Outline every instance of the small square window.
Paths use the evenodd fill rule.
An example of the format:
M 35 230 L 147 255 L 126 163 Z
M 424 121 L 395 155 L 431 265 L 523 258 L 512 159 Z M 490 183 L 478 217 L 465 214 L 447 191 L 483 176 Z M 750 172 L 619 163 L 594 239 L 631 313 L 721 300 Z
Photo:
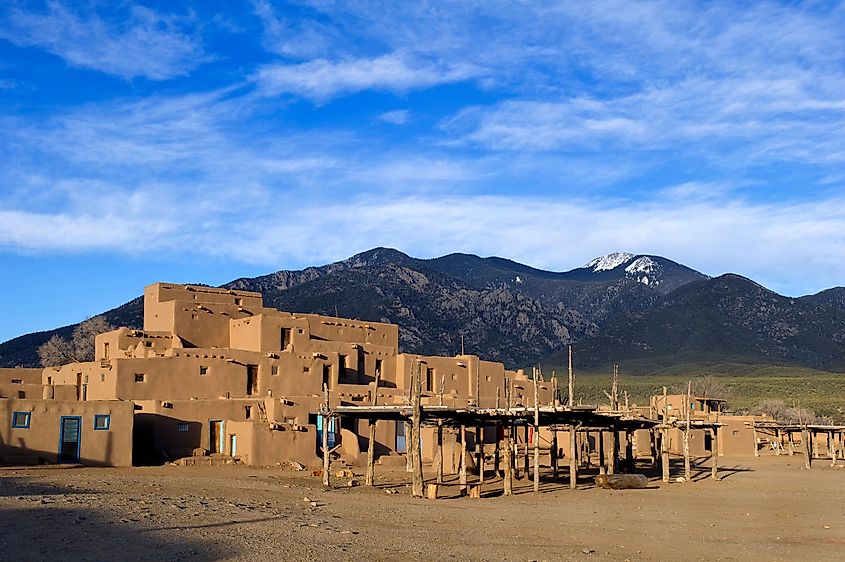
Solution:
M 110 430 L 110 415 L 106 414 L 95 414 L 94 419 L 94 430 Z
M 100 380 L 101 382 L 105 382 L 106 375 L 104 374 L 106 373 L 101 373 L 100 376 Z
M 274 376 L 279 374 L 279 367 L 276 365 L 272 365 L 271 368 L 271 375 L 273 375 Z
M 235 305 L 241 306 L 243 303 L 243 302 L 242 298 L 235 298 L 234 301 Z
M 177 427 L 177 431 L 180 432 L 188 432 L 189 430 L 189 424 L 187 423 L 179 423 Z
M 200 376 L 204 376 L 208 374 L 208 367 L 206 366 L 200 366 L 199 369 L 199 374 Z
M 140 373 L 136 373 L 135 376 L 135 382 L 145 382 L 145 374 Z
M 22 384 L 22 379 L 12 379 L 11 382 L 13 384 Z
M 26 392 L 24 391 L 18 391 L 18 399 L 25 399 L 26 397 Z
M 147 341 L 144 342 L 145 347 L 149 348 L 152 347 L 152 341 L 147 340 Z
M 306 365 L 307 366 L 303 366 L 303 374 L 307 375 L 310 374 L 310 366 Z
M 31 421 L 31 412 L 13 412 L 12 423 L 12 428 L 29 428 Z

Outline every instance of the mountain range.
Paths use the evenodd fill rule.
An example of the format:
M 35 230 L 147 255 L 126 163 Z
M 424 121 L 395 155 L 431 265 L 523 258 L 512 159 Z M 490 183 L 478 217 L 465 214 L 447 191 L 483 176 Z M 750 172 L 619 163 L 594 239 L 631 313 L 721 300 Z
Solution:
M 376 248 L 333 264 L 234 280 L 223 287 L 263 292 L 265 305 L 289 311 L 326 314 L 399 324 L 401 350 L 426 354 L 454 355 L 462 350 L 517 368 L 539 363 L 560 365 L 563 348 L 572 343 L 580 369 L 602 369 L 615 362 L 636 373 L 690 361 L 725 361 L 795 365 L 845 372 L 845 288 L 838 287 L 800 298 L 783 297 L 742 276 L 728 274 L 713 278 L 664 257 L 617 252 L 600 257 L 568 272 L 545 271 L 502 258 L 452 254 L 432 259 L 418 259 L 389 248 Z M 0 344 L 0 366 L 36 366 L 38 346 L 54 334 L 69 335 L 73 325 L 54 330 L 24 335 Z M 103 313 L 110 324 L 141 328 L 143 303 L 140 297 Z

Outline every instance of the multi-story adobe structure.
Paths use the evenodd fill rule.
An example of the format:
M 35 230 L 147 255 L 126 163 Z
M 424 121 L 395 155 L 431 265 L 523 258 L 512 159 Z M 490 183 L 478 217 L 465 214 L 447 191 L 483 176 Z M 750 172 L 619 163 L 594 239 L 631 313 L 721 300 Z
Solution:
M 404 404 L 408 398 L 412 369 L 422 369 L 423 404 L 443 403 L 448 406 L 496 406 L 497 391 L 512 381 L 514 403 L 523 403 L 531 394 L 524 371 L 507 371 L 502 364 L 480 360 L 477 356 L 434 357 L 400 353 L 397 325 L 281 311 L 265 307 L 260 293 L 157 282 L 144 290 L 144 329 L 120 328 L 96 337 L 94 361 L 27 371 L 25 396 L 14 395 L 13 383 L 0 384 L 0 405 L 10 421 L 0 430 L 1 454 L 40 462 L 71 461 L 110 465 L 142 464 L 206 453 L 236 458 L 251 465 L 270 465 L 290 459 L 311 466 L 320 465 L 318 441 L 323 424 L 318 412 L 327 386 L 331 405 L 371 405 L 375 393 L 379 404 Z M 367 421 L 342 420 L 339 427 L 326 427 L 344 459 L 352 464 L 363 462 L 361 450 L 368 447 Z M 375 453 L 386 461 L 405 450 L 405 428 L 402 422 L 380 422 L 377 427 Z M 423 434 L 423 455 L 428 460 L 434 458 L 433 439 Z M 551 383 L 539 383 L 543 403 L 551 401 Z M 491 442 L 497 437 L 492 433 L 477 436 Z M 455 435 L 447 434 L 444 445 L 454 443 Z M 471 429 L 468 438 L 472 447 L 477 435 Z M 456 469 L 446 458 L 446 471 Z M 378 389 L 374 383 L 377 371 L 380 375 Z

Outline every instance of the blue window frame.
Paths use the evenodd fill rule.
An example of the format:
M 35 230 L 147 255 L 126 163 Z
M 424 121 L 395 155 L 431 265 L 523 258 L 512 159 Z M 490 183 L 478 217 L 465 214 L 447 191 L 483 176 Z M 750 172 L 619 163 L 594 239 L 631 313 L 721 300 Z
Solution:
M 94 419 L 94 430 L 110 430 L 110 415 L 106 414 L 95 414 Z
M 12 419 L 12 428 L 17 428 L 26 429 L 30 428 L 31 418 L 31 412 L 26 412 L 14 411 Z

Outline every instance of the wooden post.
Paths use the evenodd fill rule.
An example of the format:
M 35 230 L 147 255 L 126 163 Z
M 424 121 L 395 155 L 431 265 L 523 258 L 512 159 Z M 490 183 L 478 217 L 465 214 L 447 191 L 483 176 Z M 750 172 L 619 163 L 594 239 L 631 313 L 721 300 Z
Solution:
M 503 485 L 504 495 L 511 495 L 513 488 L 512 454 L 511 439 L 511 429 L 510 424 L 506 423 L 503 427 L 504 437 L 504 474 Z
M 615 474 L 617 471 L 617 462 L 619 454 L 618 432 L 615 426 L 607 433 L 610 441 L 610 450 L 607 461 L 607 474 Z
M 533 477 L 534 485 L 534 492 L 539 494 L 540 474 L 540 458 L 539 439 L 540 419 L 538 383 L 537 378 L 538 373 L 535 370 L 534 387 L 534 465 L 534 473 Z
M 776 456 L 780 456 L 783 442 L 782 441 L 782 434 L 780 428 L 776 428 L 776 440 L 777 444 L 776 449 Z
M 630 472 L 634 466 L 634 441 L 633 436 L 636 434 L 626 428 L 625 433 L 626 444 L 625 447 L 625 461 L 627 468 Z
M 813 459 L 817 459 L 820 458 L 819 448 L 816 445 L 816 431 L 810 428 L 811 444 L 811 448 Z
M 374 486 L 374 466 L 375 462 L 374 453 L 376 437 L 376 426 L 377 420 L 373 418 L 368 420 L 369 428 L 369 439 L 367 461 L 367 467 L 365 479 L 365 486 Z M 377 406 L 378 402 L 378 391 L 381 373 L 380 370 L 376 370 L 374 381 L 374 389 L 371 401 L 371 406 Z
M 576 489 L 577 483 L 577 432 L 575 424 L 569 426 L 569 483 L 570 489 Z
M 718 426 L 715 426 L 710 429 L 711 435 L 712 462 L 711 469 L 711 478 L 715 480 L 719 480 L 718 473 L 719 440 L 718 433 Z
M 649 449 L 650 467 L 652 468 L 656 466 L 657 456 L 657 452 L 655 432 L 654 428 L 649 428 L 648 432 L 649 438 Z
M 437 448 L 436 455 L 436 465 L 437 473 L 436 480 L 438 484 L 442 484 L 444 475 L 443 450 L 443 427 L 442 420 L 438 420 L 436 430 L 436 444 Z M 438 394 L 438 402 L 439 406 L 443 406 L 443 394 L 445 383 L 445 379 L 444 375 L 441 375 L 439 383 Z
M 423 497 L 424 493 L 424 484 L 421 453 L 421 364 L 418 360 L 416 367 L 412 372 L 412 423 L 411 440 L 413 468 L 412 491 L 413 496 L 418 497 Z
M 758 436 L 756 429 L 756 425 L 753 419 L 751 423 L 752 427 L 754 447 L 754 455 L 755 457 L 759 457 Z
M 459 478 L 460 492 L 461 496 L 466 495 L 467 491 L 467 463 L 468 459 L 466 439 L 466 427 L 463 425 L 460 426 L 461 452 L 461 457 Z
M 833 431 L 828 431 L 828 447 L 829 455 L 831 458 L 831 466 L 836 466 L 836 451 L 835 446 L 834 435 Z
M 529 467 L 530 463 L 529 456 L 529 426 L 526 422 L 524 433 L 523 461 L 523 473 L 525 478 L 527 478 L 529 474 Z
M 568 396 L 567 405 L 571 408 L 574 404 L 574 387 L 575 383 L 572 360 L 572 348 L 571 343 L 568 347 Z
M 494 476 L 498 477 L 500 473 L 500 436 L 504 437 L 501 423 L 496 423 L 495 426 L 496 433 L 495 437 L 494 454 L 493 462 L 494 464 L 493 470 Z M 496 400 L 495 407 L 497 411 L 500 407 L 500 388 L 497 387 L 496 392 Z
M 599 455 L 599 474 L 603 475 L 607 474 L 606 460 L 605 457 L 604 430 L 600 430 L 597 435 L 598 439 L 597 447 Z
M 663 482 L 669 482 L 670 476 L 669 456 L 668 435 L 668 401 L 667 390 L 665 386 L 663 386 L 663 410 L 662 414 L 661 447 L 662 479 Z
M 683 436 L 684 471 L 685 482 L 691 482 L 690 445 L 690 417 L 691 395 L 691 382 L 689 380 L 684 407 L 685 411 L 685 426 Z
M 793 431 L 790 429 L 787 430 L 788 448 L 788 452 L 790 457 L 794 455 L 794 446 Z
M 552 439 L 550 455 L 550 464 L 552 468 L 554 479 L 558 478 L 559 474 L 558 457 L 558 435 L 557 426 L 551 426 L 552 434 Z
M 802 431 L 802 438 L 804 453 L 805 469 L 811 469 L 812 455 L 812 446 L 810 433 L 805 427 Z
M 321 414 L 322 416 L 322 443 L 323 465 L 323 485 L 330 488 L 330 454 L 328 442 L 328 436 L 331 417 L 329 415 L 329 396 L 328 387 L 326 383 L 323 384 L 323 406 Z
M 513 490 L 513 467 L 511 439 L 512 435 L 512 426 L 509 419 L 503 426 L 504 444 L 504 472 L 503 491 L 504 495 L 511 495 Z M 506 378 L 505 395 L 505 399 L 508 413 L 510 412 L 511 402 L 510 395 L 511 395 L 508 382 Z

